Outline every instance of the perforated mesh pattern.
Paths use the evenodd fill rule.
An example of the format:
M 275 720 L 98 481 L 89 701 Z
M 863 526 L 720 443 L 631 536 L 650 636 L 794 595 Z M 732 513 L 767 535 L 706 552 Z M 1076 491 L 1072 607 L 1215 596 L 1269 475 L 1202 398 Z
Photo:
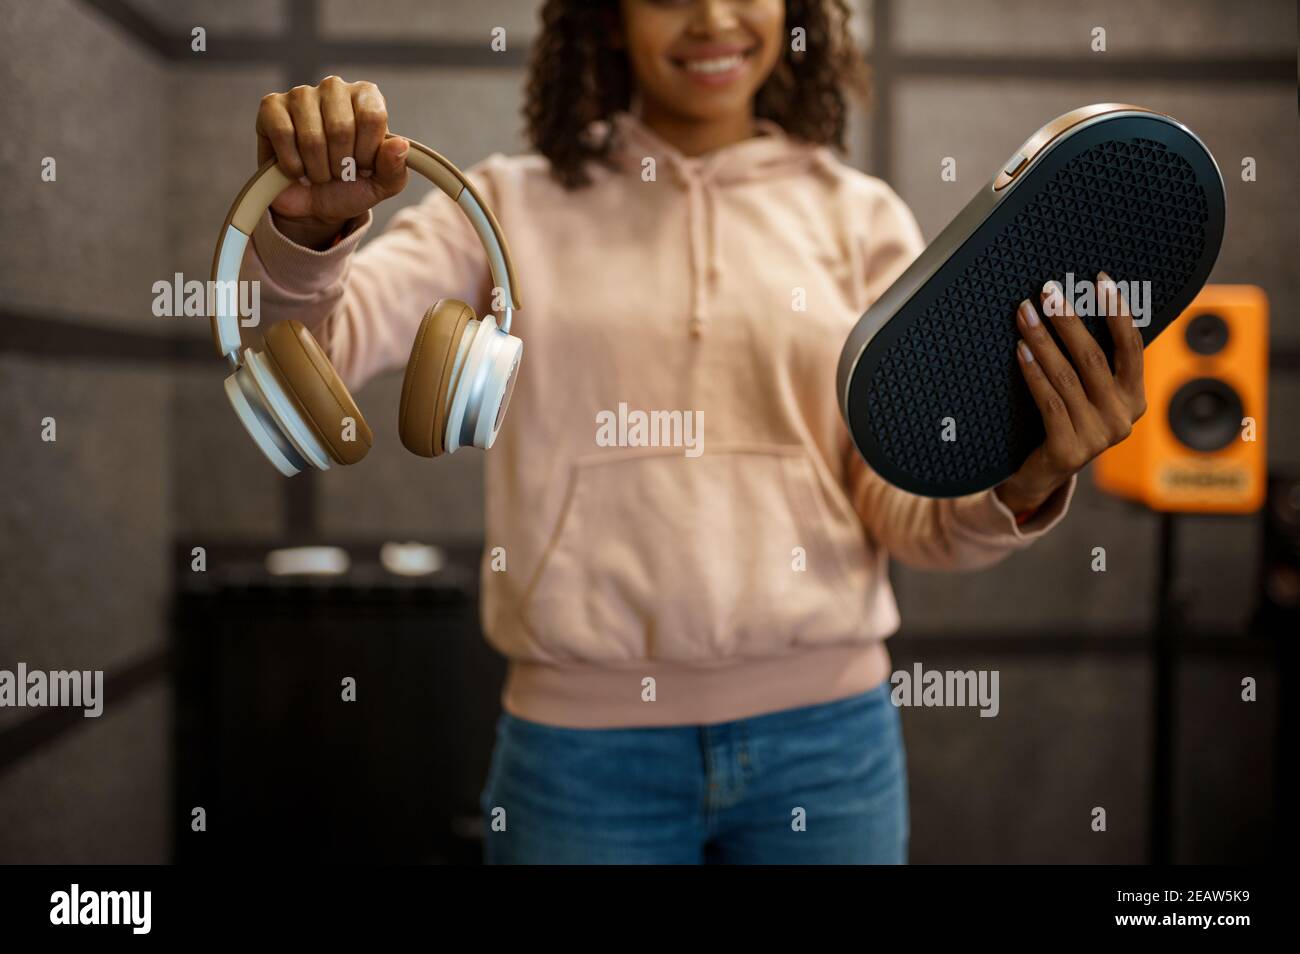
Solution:
M 1076 281 L 1090 280 L 1102 269 L 1117 280 L 1150 280 L 1153 326 L 1143 331 L 1147 339 L 1173 318 L 1165 307 L 1189 280 L 1204 249 L 1209 212 L 1206 194 L 1189 162 L 1159 142 L 1137 138 L 1102 142 L 1069 161 L 986 247 L 883 355 L 868 387 L 868 423 L 881 450 L 895 468 L 933 486 L 970 483 L 993 471 L 1009 475 L 1043 439 L 1041 420 L 1016 367 L 1014 349 L 1019 337 L 1013 318 L 1018 303 L 1027 297 L 1037 304 L 1041 283 L 1073 273 Z M 1087 318 L 1084 322 L 1110 356 L 1111 344 L 1104 318 Z M 942 441 L 942 420 L 949 417 L 955 420 L 957 441 Z

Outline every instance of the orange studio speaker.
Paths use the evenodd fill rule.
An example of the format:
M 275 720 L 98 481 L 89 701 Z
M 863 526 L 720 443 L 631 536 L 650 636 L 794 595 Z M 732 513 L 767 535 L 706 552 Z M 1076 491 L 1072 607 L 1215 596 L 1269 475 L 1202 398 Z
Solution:
M 1127 439 L 1102 455 L 1095 464 L 1095 480 L 1101 490 L 1141 502 L 1154 510 L 1214 513 L 1245 513 L 1260 509 L 1266 490 L 1266 434 L 1268 339 L 1268 302 L 1261 288 L 1248 285 L 1206 285 L 1168 330 L 1145 350 L 1145 375 L 1148 409 Z

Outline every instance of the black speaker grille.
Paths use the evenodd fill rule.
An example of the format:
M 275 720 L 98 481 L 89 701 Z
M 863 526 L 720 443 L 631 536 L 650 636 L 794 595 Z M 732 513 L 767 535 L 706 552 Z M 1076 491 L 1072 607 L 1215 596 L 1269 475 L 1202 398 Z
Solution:
M 1019 337 L 1013 318 L 1018 303 L 1027 297 L 1037 304 L 1041 283 L 1073 273 L 1077 280 L 1092 280 L 1101 269 L 1117 280 L 1150 280 L 1152 313 L 1168 324 L 1167 306 L 1192 277 L 1205 248 L 1209 208 L 1205 191 L 1188 161 L 1158 141 L 1136 138 L 1101 142 L 1065 163 L 998 235 L 970 258 L 966 267 L 882 355 L 867 395 L 868 424 L 889 466 L 930 487 L 986 484 L 989 473 L 1011 474 L 1043 439 L 1042 421 L 1017 369 L 1014 349 Z M 1111 343 L 1103 318 L 1087 318 L 1084 323 L 1110 356 Z M 941 440 L 942 419 L 955 419 L 956 441 Z M 1143 332 L 1148 341 L 1162 322 L 1155 321 Z

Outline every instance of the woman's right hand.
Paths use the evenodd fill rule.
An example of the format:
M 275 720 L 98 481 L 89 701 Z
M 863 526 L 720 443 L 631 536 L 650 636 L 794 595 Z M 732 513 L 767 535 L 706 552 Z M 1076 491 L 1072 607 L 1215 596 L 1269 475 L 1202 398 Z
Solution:
M 311 248 L 326 248 L 347 222 L 403 189 L 407 180 L 405 161 L 409 145 L 405 139 L 388 135 L 386 103 L 378 88 L 371 82 L 348 83 L 336 76 L 328 76 L 317 86 L 298 86 L 285 93 L 272 93 L 262 98 L 256 122 L 259 166 L 274 157 L 282 171 L 297 182 L 282 192 L 270 206 L 277 226 L 291 240 Z M 344 180 L 346 159 L 354 160 L 348 182 Z

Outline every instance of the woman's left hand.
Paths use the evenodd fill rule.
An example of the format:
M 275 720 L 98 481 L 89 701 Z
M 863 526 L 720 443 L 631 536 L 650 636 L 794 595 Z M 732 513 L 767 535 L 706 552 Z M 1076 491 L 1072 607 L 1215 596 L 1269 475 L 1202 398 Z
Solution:
M 1104 272 L 1097 276 L 1097 307 L 1104 311 L 1114 347 L 1114 373 L 1101 347 L 1084 326 L 1056 282 L 1047 282 L 1041 293 L 1042 308 L 1069 352 L 1070 360 L 1061 352 L 1029 299 L 1022 302 L 1015 317 L 1022 339 L 1017 348 L 1018 363 L 1045 424 L 1046 438 L 1016 473 L 995 489 L 996 494 L 1013 513 L 1028 513 L 1041 506 L 1051 494 L 1103 451 L 1123 440 L 1147 408 L 1143 375 L 1143 343 L 1125 301 L 1111 279 Z

